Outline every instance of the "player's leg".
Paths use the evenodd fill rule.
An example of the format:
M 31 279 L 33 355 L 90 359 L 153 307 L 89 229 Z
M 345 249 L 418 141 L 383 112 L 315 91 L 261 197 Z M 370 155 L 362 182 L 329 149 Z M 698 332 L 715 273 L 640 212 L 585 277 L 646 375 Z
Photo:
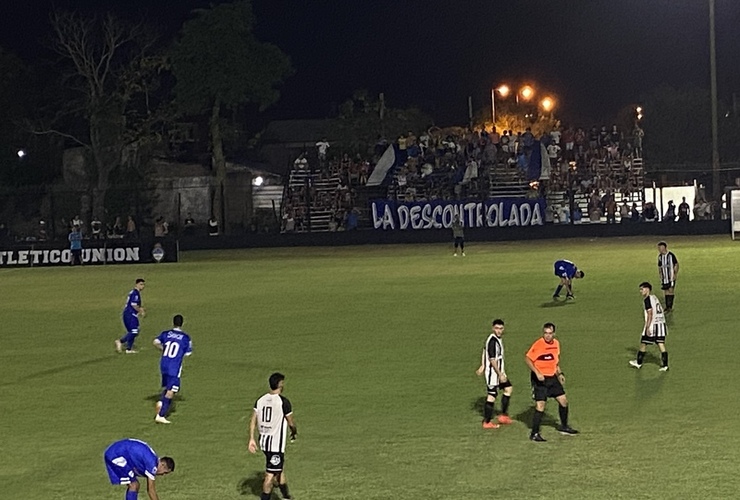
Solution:
M 664 297 L 665 297 L 666 312 L 671 312 L 673 309 L 675 293 L 674 284 L 676 282 L 672 282 L 668 288 L 665 291 Z
M 668 371 L 668 353 L 665 346 L 665 339 L 667 331 L 665 325 L 656 325 L 656 343 L 661 354 L 661 364 L 660 371 Z
M 265 477 L 263 483 L 262 492 L 259 500 L 270 500 L 273 487 L 273 481 L 276 475 L 270 472 L 266 472 Z
M 499 423 L 506 424 L 511 424 L 513 420 L 509 417 L 508 412 L 510 402 L 510 398 L 512 394 L 513 390 L 512 384 L 507 379 L 507 382 L 498 385 L 502 391 L 501 406 L 501 415 L 499 415 L 497 419 Z
M 569 435 L 573 435 L 579 432 L 571 428 L 568 423 L 569 409 L 567 398 L 561 384 L 558 380 L 557 383 L 553 388 L 553 394 L 563 391 L 559 396 L 554 396 L 559 406 L 559 415 L 561 423 L 557 430 L 562 434 Z
M 460 240 L 460 248 L 462 256 L 465 256 L 464 245 L 464 238 L 461 237 Z
M 287 482 L 287 479 L 284 472 L 281 472 L 278 476 L 278 487 L 284 500 L 290 500 L 291 498 Z
M 561 291 L 566 281 L 564 278 L 560 277 L 560 282 L 555 291 L 553 295 L 553 298 L 558 298 Z
M 566 294 L 566 298 L 573 298 L 572 283 L 573 282 L 569 279 L 565 279 Z
M 639 369 L 642 365 L 644 360 L 647 345 L 654 343 L 643 334 L 641 341 L 635 360 L 632 360 L 628 363 L 632 366 Z
M 139 482 L 137 481 L 132 481 L 128 486 L 128 488 L 126 492 L 125 500 L 137 500 L 138 498 L 139 486 Z
M 457 252 L 459 247 L 459 238 L 455 237 L 454 240 L 454 252 L 453 256 L 457 256 Z
M 489 387 L 483 411 L 484 415 L 483 422 L 483 428 L 499 428 L 498 424 L 493 423 L 492 420 L 494 412 L 494 406 L 497 393 L 495 388 L 491 388 Z
M 165 389 L 160 400 L 157 405 L 157 414 L 155 417 L 155 422 L 160 423 L 171 423 L 166 418 L 168 412 L 175 394 L 179 391 L 179 387 L 180 381 L 179 377 L 173 377 L 165 375 L 162 375 L 162 384 Z

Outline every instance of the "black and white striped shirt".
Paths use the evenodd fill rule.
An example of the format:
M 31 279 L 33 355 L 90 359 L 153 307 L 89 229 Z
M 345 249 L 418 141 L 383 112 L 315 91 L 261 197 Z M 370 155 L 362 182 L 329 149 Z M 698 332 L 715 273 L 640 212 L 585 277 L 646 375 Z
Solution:
M 494 334 L 490 334 L 486 341 L 482 356 L 482 362 L 485 367 L 485 372 L 486 384 L 489 386 L 493 386 L 499 383 L 498 375 L 491 365 L 491 358 L 500 372 L 504 374 L 504 348 L 502 339 Z
M 658 260 L 658 266 L 660 278 L 662 284 L 668 284 L 674 282 L 676 279 L 676 275 L 675 271 L 678 261 L 675 255 L 670 251 L 664 254 L 659 253 Z
M 267 393 L 257 400 L 254 406 L 260 436 L 259 441 L 261 450 L 267 452 L 280 453 L 284 453 L 287 439 L 288 425 L 286 417 L 292 414 L 292 406 L 289 400 L 280 394 Z

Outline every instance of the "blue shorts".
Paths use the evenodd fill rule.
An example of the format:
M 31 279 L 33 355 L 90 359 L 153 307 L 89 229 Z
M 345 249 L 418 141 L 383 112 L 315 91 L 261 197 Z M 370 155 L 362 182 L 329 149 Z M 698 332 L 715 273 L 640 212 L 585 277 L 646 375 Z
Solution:
M 107 454 L 104 458 L 111 485 L 126 485 L 137 481 L 135 474 L 133 470 L 123 457 L 107 456 Z
M 138 317 L 132 315 L 128 315 L 123 317 L 123 321 L 126 331 L 131 334 L 138 335 L 139 331 L 139 321 Z
M 180 385 L 180 377 L 173 376 L 164 374 L 162 374 L 162 387 L 169 391 L 176 393 L 179 391 Z

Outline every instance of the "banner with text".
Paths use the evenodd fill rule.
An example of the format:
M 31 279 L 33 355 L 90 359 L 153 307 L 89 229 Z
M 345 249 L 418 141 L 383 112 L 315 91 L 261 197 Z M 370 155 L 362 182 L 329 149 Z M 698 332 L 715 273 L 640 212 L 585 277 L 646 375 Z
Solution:
M 455 215 L 460 214 L 464 227 L 475 227 L 480 228 L 538 226 L 543 225 L 546 203 L 544 199 L 506 198 L 493 198 L 485 201 L 451 201 L 441 200 L 425 202 L 397 202 L 390 200 L 375 200 L 371 202 L 371 212 L 374 228 L 386 230 L 411 230 L 450 228 Z
M 178 262 L 177 242 L 173 240 L 163 240 L 155 242 L 125 242 L 121 241 L 97 242 L 83 241 L 83 247 L 87 244 L 93 248 L 83 248 L 81 255 L 83 265 L 134 264 L 164 262 Z M 10 267 L 69 266 L 72 262 L 72 254 L 70 248 L 55 248 L 53 244 L 48 243 L 38 244 L 28 243 L 14 245 L 0 248 L 0 268 Z

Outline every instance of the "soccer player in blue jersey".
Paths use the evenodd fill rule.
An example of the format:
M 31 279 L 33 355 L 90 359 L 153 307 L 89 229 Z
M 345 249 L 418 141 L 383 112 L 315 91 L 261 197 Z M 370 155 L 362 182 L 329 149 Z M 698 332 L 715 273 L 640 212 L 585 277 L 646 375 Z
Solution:
M 127 333 L 122 337 L 115 341 L 116 350 L 122 353 L 122 346 L 126 344 L 126 354 L 132 354 L 138 352 L 133 348 L 135 340 L 139 333 L 139 318 L 147 315 L 142 305 L 141 293 L 145 287 L 145 281 L 142 277 L 135 280 L 135 286 L 128 295 L 123 312 L 123 322 Z
M 152 448 L 145 442 L 135 439 L 124 439 L 113 443 L 104 451 L 104 459 L 110 480 L 112 485 L 127 485 L 125 500 L 137 500 L 140 486 L 137 477 L 145 477 L 147 481 L 147 494 L 151 500 L 158 500 L 155 483 L 156 476 L 169 474 L 175 470 L 175 464 L 173 459 L 167 456 L 159 458 Z
M 567 292 L 566 299 L 575 299 L 572 290 L 572 280 L 583 278 L 586 274 L 581 270 L 579 270 L 573 262 L 566 260 L 559 260 L 554 263 L 554 274 L 560 278 L 560 283 L 557 287 L 552 299 L 557 300 L 563 287 L 565 287 Z
M 173 317 L 173 328 L 162 332 L 152 343 L 162 352 L 160 364 L 163 392 L 161 400 L 156 405 L 157 412 L 154 422 L 166 424 L 171 423 L 166 417 L 175 393 L 179 392 L 182 364 L 185 356 L 192 355 L 192 342 L 189 335 L 181 329 L 184 321 L 183 316 L 178 314 Z

